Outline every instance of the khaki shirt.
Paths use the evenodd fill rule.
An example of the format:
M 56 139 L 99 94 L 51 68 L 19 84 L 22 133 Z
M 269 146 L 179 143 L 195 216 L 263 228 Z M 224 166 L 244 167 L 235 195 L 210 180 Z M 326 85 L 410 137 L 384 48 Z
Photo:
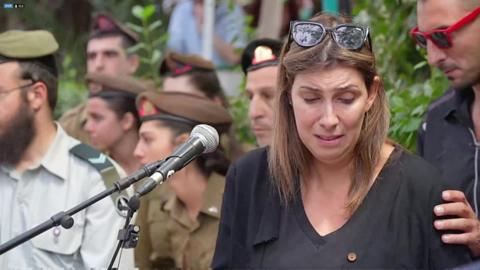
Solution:
M 45 155 L 38 165 L 27 170 L 21 174 L 10 168 L 0 166 L 0 243 L 3 243 L 43 222 L 60 211 L 67 210 L 104 190 L 105 186 L 98 171 L 94 167 L 70 153 L 70 149 L 80 142 L 68 136 L 57 123 L 57 131 L 53 142 Z M 67 230 L 60 226 L 51 229 L 0 256 L 0 269 L 79 269 L 107 267 L 115 248 L 118 229 L 123 226 L 124 220 L 116 213 L 112 200 L 107 197 L 86 209 L 73 215 L 74 223 L 73 227 Z
M 159 191 L 142 201 L 138 218 L 138 223 L 140 227 L 140 238 L 138 246 L 135 251 L 135 260 L 139 269 L 165 268 L 198 269 L 209 269 L 213 257 L 218 231 L 221 206 L 225 182 L 225 178 L 218 174 L 212 174 L 208 181 L 207 187 L 204 193 L 204 204 L 196 220 L 191 220 L 184 205 L 172 192 L 168 195 L 165 191 Z M 169 187 L 166 185 L 159 187 L 164 189 Z
M 89 144 L 89 138 L 88 133 L 84 130 L 84 126 L 86 122 L 87 118 L 86 106 L 86 102 L 85 102 L 67 111 L 60 117 L 59 122 L 66 132 L 69 135 L 84 143 Z

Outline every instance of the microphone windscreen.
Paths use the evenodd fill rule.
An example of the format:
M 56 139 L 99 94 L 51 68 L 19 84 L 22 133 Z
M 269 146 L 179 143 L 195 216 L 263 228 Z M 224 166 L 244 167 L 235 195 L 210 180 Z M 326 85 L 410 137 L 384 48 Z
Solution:
M 202 142 L 205 147 L 205 149 L 203 153 L 210 153 L 215 151 L 219 143 L 219 137 L 218 133 L 216 129 L 209 125 L 203 124 L 199 124 L 201 125 L 196 125 L 193 129 L 191 133 L 191 137 L 197 137 L 201 138 Z

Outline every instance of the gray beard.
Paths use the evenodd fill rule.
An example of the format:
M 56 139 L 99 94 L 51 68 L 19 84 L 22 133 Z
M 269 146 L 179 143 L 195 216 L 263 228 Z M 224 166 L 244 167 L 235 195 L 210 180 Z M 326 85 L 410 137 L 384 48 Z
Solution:
M 4 133 L 0 135 L 0 165 L 15 166 L 20 162 L 26 150 L 33 140 L 36 134 L 36 131 L 34 127 L 34 117 L 33 113 L 24 100 L 22 104 L 12 120 L 7 125 Z

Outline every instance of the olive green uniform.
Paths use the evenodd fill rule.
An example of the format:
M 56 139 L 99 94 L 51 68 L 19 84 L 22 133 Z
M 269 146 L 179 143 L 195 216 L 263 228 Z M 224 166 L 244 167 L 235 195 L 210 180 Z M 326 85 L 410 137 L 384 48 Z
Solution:
M 89 139 L 88 134 L 83 128 L 86 121 L 86 103 L 84 102 L 79 105 L 69 110 L 62 115 L 58 121 L 67 133 L 69 135 L 84 143 L 89 144 Z
M 164 184 L 142 199 L 137 220 L 140 227 L 140 235 L 139 244 L 135 251 L 135 259 L 137 266 L 143 269 L 163 269 L 167 268 L 194 269 L 209 269 L 213 257 L 219 225 L 219 219 L 225 181 L 224 175 L 228 167 L 228 163 L 218 156 L 224 156 L 221 150 L 217 149 L 209 159 L 212 166 L 203 165 L 202 169 L 208 176 L 206 189 L 202 193 L 202 206 L 195 220 L 191 218 L 185 205 L 168 186 Z M 165 92 L 157 93 L 145 91 L 137 97 L 137 107 L 141 121 L 159 121 L 165 123 L 180 123 L 193 127 L 202 123 L 210 125 L 222 135 L 229 130 L 232 120 L 226 109 L 208 99 L 195 95 L 177 92 Z
M 225 181 L 224 176 L 213 173 L 208 180 L 208 184 L 203 196 L 204 204 L 196 220 L 191 219 L 184 204 L 171 192 L 165 193 L 166 185 L 160 187 L 142 200 L 138 220 L 140 228 L 140 240 L 135 252 L 135 259 L 137 266 L 141 269 L 175 268 L 188 269 L 209 269 L 212 260 L 218 231 L 221 204 Z

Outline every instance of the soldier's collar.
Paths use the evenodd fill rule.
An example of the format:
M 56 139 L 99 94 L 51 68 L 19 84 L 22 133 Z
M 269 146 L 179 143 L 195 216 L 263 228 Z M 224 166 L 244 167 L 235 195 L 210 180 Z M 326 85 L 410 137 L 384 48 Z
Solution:
M 457 120 L 454 121 L 459 121 L 462 125 L 469 126 L 473 126 L 473 124 L 470 113 L 470 108 L 473 102 L 474 98 L 474 93 L 472 88 L 466 88 L 464 89 L 453 89 L 453 98 L 450 100 L 448 108 L 445 112 L 443 116 L 448 121 L 453 118 Z
M 200 208 L 200 213 L 207 215 L 216 219 L 220 219 L 220 213 L 223 194 L 225 182 L 225 177 L 220 175 L 216 173 L 212 173 L 208 180 L 208 183 L 203 195 L 203 199 L 204 203 L 201 209 Z M 170 212 L 171 217 L 187 227 L 192 231 L 199 227 L 198 218 L 195 222 L 189 217 L 185 207 L 183 203 L 176 196 L 172 196 L 165 204 L 164 209 Z
M 170 217 L 177 221 L 179 223 L 186 227 L 191 232 L 197 229 L 200 225 L 197 218 L 197 220 L 192 220 L 189 215 L 185 206 L 180 199 L 176 196 L 171 196 L 165 204 L 166 205 L 162 208 L 165 210 L 169 212 Z
M 59 177 L 60 179 L 65 180 L 68 176 L 67 170 L 68 166 L 69 156 L 69 149 L 68 140 L 65 139 L 67 135 L 60 125 L 55 121 L 56 130 L 56 134 L 54 139 L 50 145 L 46 153 L 42 159 L 40 163 L 43 167 L 53 174 Z

